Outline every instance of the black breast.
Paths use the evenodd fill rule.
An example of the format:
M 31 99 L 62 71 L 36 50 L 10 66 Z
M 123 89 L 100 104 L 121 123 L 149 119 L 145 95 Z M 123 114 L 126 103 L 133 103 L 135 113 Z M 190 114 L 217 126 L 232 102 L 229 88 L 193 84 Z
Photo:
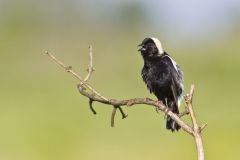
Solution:
M 153 92 L 159 100 L 165 101 L 165 97 L 166 98 L 170 100 L 174 100 L 174 99 L 171 87 L 172 83 L 175 83 L 177 88 L 177 96 L 179 96 L 182 94 L 182 90 L 181 85 L 177 82 L 179 78 L 180 77 L 178 72 L 174 67 L 169 57 L 165 55 L 160 55 L 156 57 L 152 57 L 148 59 L 145 59 L 144 64 L 144 66 L 142 70 L 142 76 L 143 80 L 146 84 L 151 93 Z

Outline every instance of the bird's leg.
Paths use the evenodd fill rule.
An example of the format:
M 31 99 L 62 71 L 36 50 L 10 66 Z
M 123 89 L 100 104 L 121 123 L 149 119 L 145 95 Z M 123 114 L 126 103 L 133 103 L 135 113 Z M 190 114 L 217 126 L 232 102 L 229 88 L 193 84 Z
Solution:
M 159 108 L 157 107 L 155 107 L 155 111 L 159 114 L 159 110 L 158 112 Z M 162 104 L 162 101 L 160 100 L 156 101 L 161 104 Z
M 165 98 L 165 99 L 165 103 L 167 107 L 168 109 L 169 107 L 168 108 L 167 98 Z
M 164 116 L 164 118 L 165 120 L 167 116 L 166 112 L 167 113 L 170 109 L 168 106 L 167 98 L 165 98 L 165 104 L 167 108 Z
M 157 103 L 162 104 L 164 103 L 160 100 L 158 100 Z M 157 107 L 155 107 L 156 112 L 159 113 L 159 110 L 158 112 L 159 108 Z

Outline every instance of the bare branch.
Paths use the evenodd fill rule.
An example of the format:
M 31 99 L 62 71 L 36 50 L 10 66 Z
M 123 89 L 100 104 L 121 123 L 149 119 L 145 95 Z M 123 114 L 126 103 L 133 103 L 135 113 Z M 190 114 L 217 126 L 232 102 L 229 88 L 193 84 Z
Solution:
M 193 131 L 192 128 L 185 123 L 180 119 L 178 115 L 175 114 L 171 111 L 167 109 L 167 107 L 158 101 L 151 100 L 150 98 L 138 98 L 126 100 L 118 100 L 107 98 L 103 96 L 90 86 L 89 84 L 82 80 L 82 78 L 71 68 L 73 67 L 70 68 L 50 53 L 48 52 L 44 52 L 62 67 L 70 73 L 80 81 L 80 84 L 78 85 L 78 89 L 81 94 L 86 97 L 87 97 L 93 101 L 95 101 L 113 106 L 120 106 L 118 107 L 125 106 L 130 106 L 138 104 L 145 104 L 156 107 L 157 108 L 162 111 L 166 114 L 168 115 L 180 125 L 183 130 L 192 135 L 193 135 Z M 91 92 L 89 92 L 84 88 L 86 88 Z M 90 109 L 92 110 L 93 108 L 91 105 Z
M 115 117 L 117 109 L 119 109 L 119 111 L 120 111 L 122 115 L 122 119 L 125 119 L 127 116 L 124 112 L 120 106 L 113 106 L 113 109 L 111 117 L 111 127 L 114 127 L 115 125 Z
M 115 117 L 117 109 L 116 105 L 115 107 L 114 105 L 111 117 L 111 127 L 114 127 L 115 126 L 115 122 L 113 121 L 115 121 Z
M 192 103 L 193 94 L 194 90 L 194 85 L 191 85 L 190 91 L 189 94 L 188 93 L 185 97 L 185 101 L 187 105 L 188 109 L 189 112 L 192 120 L 193 128 L 196 129 L 198 128 L 198 126 L 195 114 L 193 110 Z
M 63 63 L 50 53 L 47 51 L 45 51 L 46 56 L 47 55 L 62 67 L 70 73 L 80 81 L 80 83 L 82 86 L 87 88 L 95 94 L 101 98 L 105 100 L 109 100 L 100 94 L 88 84 L 82 80 L 82 78 L 71 68 L 73 67 L 68 66 Z
M 180 119 L 178 115 L 169 110 L 166 106 L 158 101 L 153 100 L 149 98 L 137 98 L 125 100 L 118 100 L 114 99 L 104 100 L 100 98 L 93 95 L 94 94 L 89 93 L 85 90 L 82 90 L 80 85 L 78 85 L 78 89 L 79 91 L 82 95 L 91 99 L 94 101 L 98 102 L 112 106 L 120 106 L 118 107 L 125 106 L 131 106 L 139 104 L 145 104 L 149 106 L 155 107 L 163 112 L 168 115 L 180 125 L 183 130 L 192 135 L 193 135 L 193 133 L 192 128 L 185 123 Z
M 92 47 L 90 44 L 89 49 L 89 63 L 87 71 L 89 73 L 87 75 L 84 79 L 85 82 L 87 82 L 90 78 L 94 70 L 95 70 L 93 66 L 93 54 Z
M 193 127 L 192 126 L 193 134 L 195 141 L 197 149 L 198 155 L 198 160 L 204 160 L 204 153 L 202 140 L 201 133 L 201 129 L 198 125 L 196 118 L 196 116 L 193 109 L 192 102 L 194 90 L 194 85 L 191 85 L 190 92 L 185 97 L 185 101 L 188 108 L 188 110 L 190 114 L 191 119 Z M 207 126 L 205 125 L 202 127 L 204 128 Z
M 192 104 L 194 91 L 194 87 L 193 83 L 190 87 L 189 96 L 191 97 L 189 97 L 191 101 Z
M 198 153 L 198 160 L 204 160 L 203 143 L 202 145 L 201 131 L 208 125 L 206 124 L 199 128 L 193 108 L 192 103 L 193 96 L 194 90 L 194 85 L 191 85 L 190 92 L 185 97 L 186 108 L 185 111 L 178 115 L 169 110 L 168 107 L 159 101 L 156 101 L 149 98 L 138 98 L 123 100 L 118 100 L 104 97 L 104 96 L 99 93 L 92 87 L 91 88 L 90 84 L 86 82 L 90 79 L 92 74 L 94 70 L 93 65 L 92 46 L 90 46 L 89 49 L 89 59 L 88 72 L 85 78 L 83 79 L 73 70 L 71 66 L 68 66 L 63 63 L 50 53 L 46 51 L 45 53 L 68 72 L 72 74 L 75 78 L 77 78 L 80 82 L 77 87 L 80 94 L 81 94 L 89 99 L 89 104 L 90 108 L 94 115 L 96 112 L 92 105 L 94 101 L 97 102 L 105 104 L 110 106 L 114 108 L 113 109 L 111 116 L 111 125 L 113 128 L 116 112 L 118 108 L 123 117 L 123 119 L 127 117 L 122 108 L 122 107 L 127 106 L 133 106 L 139 104 L 146 104 L 146 106 L 150 106 L 156 108 L 156 110 L 160 110 L 161 111 L 172 118 L 176 123 L 180 125 L 183 130 L 188 133 L 194 137 Z M 190 114 L 191 119 L 193 128 L 191 127 L 181 119 L 181 117 Z M 176 101 L 176 96 L 175 99 Z
M 202 125 L 200 131 L 201 129 L 201 131 L 207 127 L 207 123 L 206 123 Z
M 123 109 L 119 106 L 118 108 L 122 115 L 122 119 L 128 118 L 127 117 L 128 115 L 124 113 Z
M 188 108 L 187 110 L 186 108 L 184 112 L 183 110 L 183 112 L 179 114 L 179 117 L 182 117 L 189 114 Z
M 91 99 L 89 99 L 89 103 L 90 109 L 93 113 L 93 114 L 97 114 L 97 113 L 93 107 L 92 104 L 93 104 L 93 100 Z

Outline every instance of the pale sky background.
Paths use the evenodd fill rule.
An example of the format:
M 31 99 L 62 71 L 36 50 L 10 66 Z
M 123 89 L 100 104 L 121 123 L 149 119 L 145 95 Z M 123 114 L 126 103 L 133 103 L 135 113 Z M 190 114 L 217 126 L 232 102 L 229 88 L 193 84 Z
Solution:
M 88 12 L 92 13 L 93 17 L 101 18 L 102 14 L 106 15 L 109 13 L 116 11 L 116 9 L 120 9 L 130 5 L 133 6 L 137 6 L 142 9 L 148 16 L 148 20 L 149 24 L 145 26 L 150 27 L 157 29 L 166 28 L 176 39 L 179 36 L 186 38 L 192 38 L 196 37 L 203 38 L 208 38 L 210 33 L 214 36 L 216 34 L 228 34 L 228 31 L 240 23 L 240 1 L 236 0 L 205 0 L 199 1 L 195 0 L 191 1 L 184 0 L 186 1 L 172 0 L 173 1 L 163 0 L 159 1 L 157 0 L 141 1 L 141 3 L 138 1 L 125 1 L 106 1 L 101 1 L 95 9 L 96 3 L 95 1 L 87 1 L 83 3 L 88 7 L 86 8 L 94 8 Z
M 31 23 L 26 25 L 37 25 L 39 22 L 38 28 L 43 27 L 39 25 L 54 25 L 58 28 L 65 25 L 77 26 L 94 27 L 98 30 L 112 28 L 116 30 L 121 30 L 125 27 L 126 31 L 129 27 L 130 32 L 140 29 L 139 33 L 143 36 L 152 34 L 159 35 L 166 34 L 164 35 L 173 41 L 180 43 L 185 40 L 189 41 L 194 40 L 198 40 L 202 41 L 212 39 L 220 39 L 227 35 L 231 34 L 231 32 L 240 28 L 240 0 L 203 0 L 199 1 L 195 0 L 190 1 L 186 0 L 184 1 L 174 0 L 170 1 L 166 0 L 147 0 L 149 1 L 141 0 L 123 0 L 119 1 L 107 0 L 91 0 L 87 1 L 77 0 L 61 1 L 53 0 L 49 1 L 27 0 L 23 1 L 9 0 L 0 0 L 0 27 L 5 25 L 5 26 L 9 27 L 7 23 L 11 22 L 11 18 L 15 17 L 14 23 L 18 17 L 20 23 L 29 22 Z

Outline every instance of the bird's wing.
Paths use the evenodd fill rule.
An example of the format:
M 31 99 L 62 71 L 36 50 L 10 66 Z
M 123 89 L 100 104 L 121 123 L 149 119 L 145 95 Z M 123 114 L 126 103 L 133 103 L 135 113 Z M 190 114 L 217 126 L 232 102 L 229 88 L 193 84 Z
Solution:
M 175 103 L 179 108 L 180 103 L 179 105 L 179 103 L 177 94 L 177 90 L 175 82 L 176 81 L 172 78 L 171 90 L 172 90 L 173 95 Z
M 172 58 L 168 55 L 165 56 L 166 62 L 168 65 L 171 72 L 171 78 L 172 76 L 171 81 L 172 81 L 171 84 L 171 90 L 172 90 L 175 102 L 179 108 L 181 100 L 184 88 L 183 85 L 183 74 L 180 68 Z

